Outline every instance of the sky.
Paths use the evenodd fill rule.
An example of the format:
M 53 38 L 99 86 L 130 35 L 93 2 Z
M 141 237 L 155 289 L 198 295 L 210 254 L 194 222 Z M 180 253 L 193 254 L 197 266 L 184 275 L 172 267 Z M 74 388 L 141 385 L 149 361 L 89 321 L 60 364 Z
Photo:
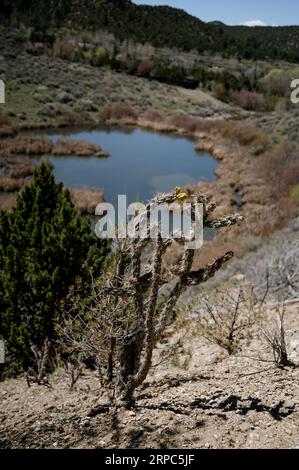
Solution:
M 299 0 L 133 0 L 135 4 L 167 5 L 182 9 L 204 21 L 212 21 L 216 20 L 221 21 L 229 25 L 234 25 L 245 24 L 249 26 L 260 25 L 299 25 Z

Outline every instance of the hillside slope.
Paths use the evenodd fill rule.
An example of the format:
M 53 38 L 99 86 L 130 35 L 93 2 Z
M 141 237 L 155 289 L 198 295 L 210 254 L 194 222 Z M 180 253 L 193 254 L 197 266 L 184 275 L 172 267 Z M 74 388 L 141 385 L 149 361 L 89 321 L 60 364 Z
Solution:
M 216 345 L 209 342 L 200 335 L 197 328 L 198 314 L 194 305 L 181 328 L 169 328 L 167 336 L 159 346 L 154 358 L 154 366 L 147 380 L 138 391 L 136 407 L 131 411 L 120 410 L 116 421 L 104 405 L 108 403 L 107 395 L 100 385 L 97 373 L 85 369 L 73 390 L 69 390 L 70 374 L 60 368 L 50 378 L 51 389 L 34 384 L 28 389 L 25 378 L 9 379 L 0 383 L 0 448 L 120 448 L 205 449 L 287 449 L 299 447 L 299 406 L 298 389 L 299 367 L 276 368 L 271 362 L 272 356 L 261 335 L 261 328 L 264 324 L 271 328 L 277 312 L 269 305 L 255 324 L 251 339 L 243 341 L 241 350 L 235 355 L 229 356 Z M 250 267 L 259 262 L 265 265 L 269 251 L 277 253 L 282 239 L 291 243 L 298 238 L 299 219 L 294 219 L 287 228 L 276 234 L 243 260 L 237 260 L 219 275 L 224 283 L 230 280 L 230 286 L 240 286 L 243 281 L 236 279 L 236 273 L 243 274 L 246 280 L 250 280 Z M 287 347 L 290 359 L 298 365 L 299 345 L 298 314 L 298 302 L 285 307 L 285 326 Z M 259 355 L 270 361 L 265 363 L 258 360 Z M 190 306 L 190 295 L 186 296 L 186 301 Z M 195 292 L 190 293 L 193 301 Z M 197 297 L 200 291 L 196 286 Z
M 265 27 L 251 28 L 238 26 L 232 27 L 224 25 L 220 22 L 205 23 L 182 10 L 164 6 L 155 7 L 144 5 L 136 5 L 129 0 L 47 0 L 4 0 L 0 14 L 0 18 L 13 25 L 24 23 L 43 30 L 51 26 L 59 27 L 63 26 L 74 27 L 80 29 L 106 29 L 122 40 L 129 38 L 142 43 L 149 42 L 158 47 L 164 46 L 173 47 L 188 51 L 194 49 L 200 52 L 220 53 L 226 56 L 233 55 L 249 59 L 278 59 L 299 62 L 299 27 L 295 26 L 285 27 Z

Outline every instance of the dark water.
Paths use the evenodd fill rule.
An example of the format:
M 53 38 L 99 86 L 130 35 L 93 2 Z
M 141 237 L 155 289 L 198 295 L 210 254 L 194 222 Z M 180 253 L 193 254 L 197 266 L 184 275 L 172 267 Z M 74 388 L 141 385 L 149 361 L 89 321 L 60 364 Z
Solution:
M 195 152 L 195 142 L 188 138 L 156 133 L 144 130 L 134 129 L 103 128 L 99 130 L 77 131 L 64 131 L 63 133 L 49 135 L 54 140 L 64 137 L 75 140 L 86 140 L 99 145 L 112 155 L 108 158 L 84 157 L 58 157 L 50 156 L 49 158 L 54 165 L 54 173 L 57 181 L 62 181 L 69 187 L 83 187 L 96 188 L 104 191 L 105 201 L 115 203 L 119 194 L 127 194 L 128 203 L 138 201 L 145 202 L 157 192 L 172 190 L 174 187 L 205 180 L 211 181 L 216 178 L 214 172 L 217 166 L 216 160 L 209 155 Z

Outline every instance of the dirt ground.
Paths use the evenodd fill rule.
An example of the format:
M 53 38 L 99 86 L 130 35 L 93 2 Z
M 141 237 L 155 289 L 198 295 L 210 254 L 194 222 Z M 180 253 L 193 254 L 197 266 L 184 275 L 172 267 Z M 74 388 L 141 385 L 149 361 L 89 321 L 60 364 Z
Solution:
M 187 345 L 192 352 L 190 363 L 178 366 L 173 359 L 154 367 L 148 380 L 137 393 L 136 409 L 129 411 L 120 411 L 117 418 L 100 406 L 108 401 L 95 372 L 85 371 L 72 392 L 69 388 L 70 377 L 61 368 L 50 378 L 51 388 L 35 385 L 28 388 L 24 378 L 10 379 L 0 383 L 0 448 L 162 448 L 166 449 L 181 448 L 191 449 L 196 448 L 229 449 L 244 448 L 252 449 L 261 448 L 299 448 L 299 368 L 278 369 L 269 364 L 262 364 L 246 357 L 255 356 L 263 345 L 256 339 L 238 355 L 229 357 L 218 347 L 212 345 L 200 337 L 194 336 Z M 298 362 L 299 352 L 298 304 L 288 307 L 286 317 L 286 329 L 291 360 Z

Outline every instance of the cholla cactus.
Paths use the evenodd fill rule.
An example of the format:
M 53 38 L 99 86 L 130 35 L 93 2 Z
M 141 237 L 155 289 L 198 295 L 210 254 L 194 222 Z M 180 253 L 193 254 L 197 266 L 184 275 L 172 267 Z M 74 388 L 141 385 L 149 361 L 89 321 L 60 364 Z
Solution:
M 183 237 L 178 238 L 174 233 L 167 238 L 162 238 L 159 226 L 157 226 L 155 239 L 138 237 L 138 229 L 135 238 L 117 241 L 117 248 L 113 256 L 112 267 L 94 286 L 94 295 L 86 313 L 81 311 L 73 320 L 68 320 L 63 330 L 64 336 L 71 348 L 96 357 L 103 384 L 109 387 L 118 406 L 131 407 L 134 403 L 134 390 L 143 383 L 150 369 L 154 349 L 163 332 L 171 320 L 173 311 L 182 293 L 189 287 L 205 282 L 216 274 L 233 256 L 233 252 L 228 252 L 210 264 L 197 271 L 191 271 L 196 250 L 190 248 Z M 216 207 L 204 194 L 190 195 L 192 220 L 192 228 L 196 227 L 193 209 L 199 202 L 203 207 L 203 226 L 216 229 L 234 225 L 244 220 L 239 214 L 215 220 L 209 218 Z M 182 244 L 183 252 L 177 265 L 170 269 L 171 276 L 175 279 L 166 295 L 164 287 L 170 279 L 165 279 L 163 261 L 166 251 L 170 249 L 174 241 Z M 177 189 L 175 193 L 161 194 L 150 201 L 145 211 L 135 218 L 136 227 L 146 215 L 158 204 L 171 204 L 179 200 L 178 195 L 183 194 Z

